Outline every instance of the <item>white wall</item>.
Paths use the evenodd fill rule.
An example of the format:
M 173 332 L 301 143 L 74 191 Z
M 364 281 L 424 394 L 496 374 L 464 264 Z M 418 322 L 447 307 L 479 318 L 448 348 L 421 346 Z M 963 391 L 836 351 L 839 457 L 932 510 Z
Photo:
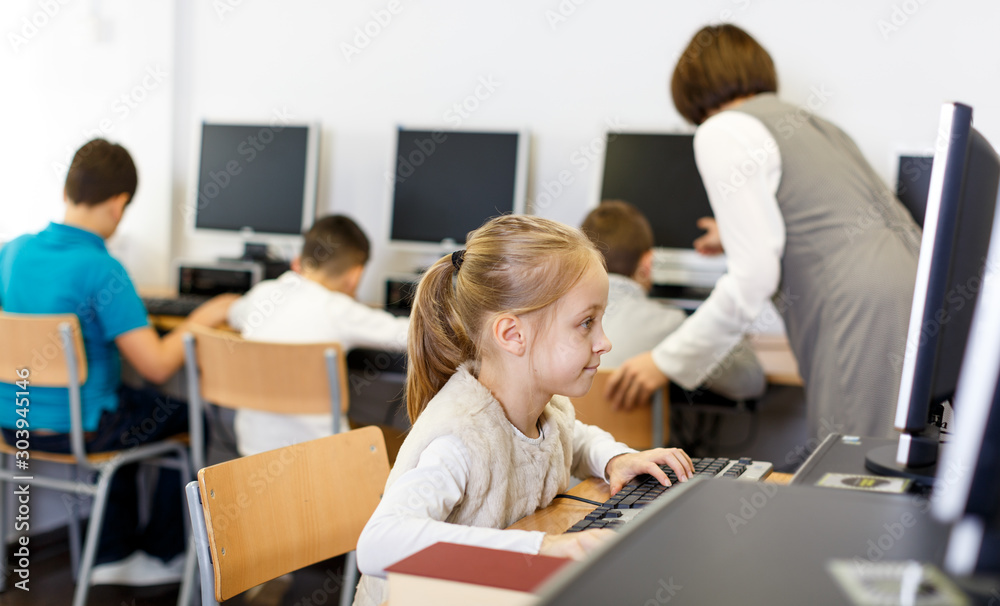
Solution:
M 600 149 L 608 123 L 625 130 L 677 131 L 687 128 L 672 106 L 665 86 L 679 51 L 700 25 L 727 19 L 747 28 L 772 53 L 779 71 L 781 94 L 792 103 L 806 103 L 813 91 L 823 91 L 819 111 L 853 135 L 878 172 L 891 182 L 893 151 L 932 147 L 940 103 L 958 99 L 975 107 L 978 128 L 1000 143 L 1000 55 L 994 38 L 1000 5 L 987 1 L 851 0 L 823 4 L 785 0 L 719 0 L 685 3 L 644 0 L 622 3 L 573 0 L 510 0 L 491 4 L 450 0 L 397 1 L 398 12 L 382 27 L 369 24 L 390 0 L 351 2 L 237 0 L 144 2 L 70 0 L 16 55 L 8 39 L 0 71 L 12 94 L 3 95 L 9 145 L 0 153 L 4 176 L 0 191 L 0 239 L 37 226 L 58 210 L 60 179 L 53 174 L 51 163 L 84 140 L 80 132 L 116 115 L 109 105 L 140 82 L 147 65 L 160 65 L 168 76 L 126 120 L 117 121 L 108 136 L 130 147 L 141 170 L 140 190 L 122 233 L 124 259 L 140 283 L 166 283 L 167 247 L 177 256 L 235 255 L 237 242 L 193 236 L 183 228 L 182 209 L 191 191 L 196 125 L 203 117 L 266 122 L 275 110 L 286 109 L 299 119 L 318 119 L 323 126 L 318 212 L 344 212 L 356 218 L 371 236 L 377 250 L 360 295 L 367 300 L 381 299 L 380 275 L 410 265 L 411 260 L 387 250 L 389 192 L 384 175 L 391 170 L 396 124 L 449 127 L 445 113 L 472 94 L 482 77 L 500 84 L 461 124 L 462 128 L 528 127 L 533 135 L 529 199 L 542 201 L 538 213 L 576 224 L 596 197 L 599 163 L 586 161 L 580 150 Z M 5 2 L 0 30 L 9 34 L 44 3 L 40 0 Z M 344 50 L 366 26 L 378 32 L 359 53 L 346 57 Z M 549 201 L 543 194 L 565 169 L 573 173 L 573 183 Z M 85 18 L 94 14 L 109 31 L 96 43 Z
M 0 187 L 0 241 L 44 227 L 48 220 L 62 220 L 62 190 L 67 168 L 74 152 L 86 141 L 99 135 L 127 146 L 136 160 L 140 181 L 136 197 L 109 248 L 124 261 L 139 284 L 160 284 L 167 280 L 166 261 L 170 254 L 168 213 L 170 182 L 174 25 L 170 3 L 135 3 L 124 1 L 21 0 L 4 3 L 0 13 L 0 31 L 4 36 L 0 55 L 0 78 L 4 88 L 0 108 L 4 123 L 0 160 L 3 178 Z

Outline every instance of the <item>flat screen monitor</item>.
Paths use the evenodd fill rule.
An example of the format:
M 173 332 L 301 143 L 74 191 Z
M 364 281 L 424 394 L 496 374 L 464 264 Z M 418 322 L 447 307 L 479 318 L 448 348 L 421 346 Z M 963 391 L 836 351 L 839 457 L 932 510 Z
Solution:
M 725 256 L 704 257 L 693 250 L 693 241 L 705 233 L 695 224 L 699 218 L 714 216 L 694 156 L 692 134 L 608 133 L 600 191 L 600 200 L 619 199 L 633 204 L 648 218 L 654 233 L 654 283 L 710 288 L 725 271 Z
M 465 243 L 467 234 L 494 216 L 524 213 L 525 206 L 528 135 L 523 132 L 485 132 L 399 129 L 394 164 L 390 238 L 394 243 L 451 246 Z
M 944 565 L 950 573 L 962 576 L 977 575 L 1000 575 L 1000 215 L 995 215 L 985 277 L 983 282 L 955 398 L 955 428 L 952 440 L 944 446 L 941 462 L 938 468 L 932 511 L 942 521 L 953 523 Z
M 972 108 L 961 104 L 950 103 L 943 106 L 929 190 L 894 425 L 901 433 L 897 447 L 888 446 L 873 450 L 866 458 L 867 467 L 877 473 L 910 477 L 919 482 L 932 483 L 941 435 L 945 423 L 944 406 L 953 399 L 982 280 L 995 211 L 1000 180 L 1000 161 L 990 144 L 972 127 Z
M 202 122 L 194 223 L 195 229 L 224 233 L 240 233 L 245 239 L 259 235 L 298 236 L 312 225 L 315 215 L 319 140 L 319 126 L 314 124 L 232 124 Z
M 908 210 L 918 225 L 923 226 L 930 185 L 933 159 L 933 155 L 900 154 L 897 159 L 896 195 Z

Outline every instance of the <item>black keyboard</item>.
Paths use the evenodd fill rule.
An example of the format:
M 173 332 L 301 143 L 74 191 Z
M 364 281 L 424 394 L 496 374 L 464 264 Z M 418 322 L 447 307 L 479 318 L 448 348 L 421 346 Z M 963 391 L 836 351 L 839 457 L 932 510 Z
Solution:
M 209 297 L 198 295 L 181 295 L 174 297 L 141 297 L 149 315 L 175 316 L 186 317 L 196 308 L 209 299 Z
M 677 483 L 675 472 L 666 465 L 660 465 L 661 469 L 666 473 L 672 485 L 671 487 L 663 486 L 652 476 L 644 474 L 635 478 L 614 495 L 565 532 L 569 533 L 594 528 L 618 528 L 632 520 L 645 507 Z M 717 458 L 692 458 L 695 475 L 730 478 L 745 481 L 761 481 L 769 475 L 773 469 L 772 463 L 757 461 L 745 457 L 739 459 Z

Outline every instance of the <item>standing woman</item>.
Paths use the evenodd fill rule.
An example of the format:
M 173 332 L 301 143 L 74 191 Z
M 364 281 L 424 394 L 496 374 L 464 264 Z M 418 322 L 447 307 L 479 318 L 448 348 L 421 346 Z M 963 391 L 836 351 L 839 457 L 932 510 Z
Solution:
M 748 34 L 732 24 L 700 29 L 685 49 L 672 75 L 671 90 L 677 111 L 698 127 L 694 139 L 695 160 L 709 195 L 729 269 L 697 312 L 652 351 L 629 359 L 612 377 L 608 393 L 618 405 L 635 406 L 670 379 L 692 390 L 731 359 L 731 350 L 771 298 L 781 314 L 805 384 L 810 436 L 823 438 L 830 431 L 869 436 L 890 436 L 897 397 L 920 241 L 920 228 L 843 131 L 813 114 L 812 108 L 789 105 L 776 97 L 777 79 L 771 56 Z

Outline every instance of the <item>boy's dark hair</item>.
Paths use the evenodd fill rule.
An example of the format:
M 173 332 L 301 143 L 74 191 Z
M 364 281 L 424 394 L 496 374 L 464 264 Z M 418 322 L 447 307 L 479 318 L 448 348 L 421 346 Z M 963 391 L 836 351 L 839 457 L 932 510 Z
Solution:
M 652 249 L 654 241 L 651 227 L 646 217 L 632 204 L 619 200 L 605 200 L 589 213 L 582 224 L 581 229 L 603 254 L 605 258 L 608 272 L 630 277 L 635 274 L 642 256 Z
M 671 84 L 671 91 L 675 107 L 681 115 L 694 124 L 699 125 L 708 117 L 708 113 L 735 99 L 751 96 L 760 93 L 777 91 L 777 77 L 772 59 L 765 49 L 745 31 L 731 24 L 704 27 L 694 36 L 682 53 L 673 73 Z
M 301 255 L 301 262 L 304 267 L 321 269 L 329 275 L 337 276 L 357 266 L 366 264 L 369 258 L 370 247 L 369 240 L 360 227 L 351 219 L 342 215 L 331 215 L 319 218 L 306 233 Z
M 93 206 L 121 193 L 126 193 L 130 202 L 137 188 L 137 173 L 135 165 L 128 151 L 120 145 L 111 143 L 103 139 L 95 139 L 86 143 L 75 153 L 68 171 L 65 183 L 65 194 L 70 201 L 79 205 Z

